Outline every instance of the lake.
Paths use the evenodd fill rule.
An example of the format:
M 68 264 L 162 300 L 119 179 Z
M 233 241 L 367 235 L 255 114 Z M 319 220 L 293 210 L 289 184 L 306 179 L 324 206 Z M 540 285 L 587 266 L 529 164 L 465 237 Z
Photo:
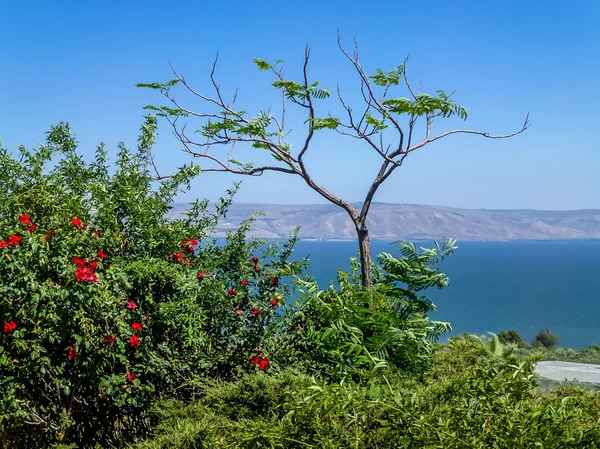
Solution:
M 464 332 L 480 334 L 514 329 L 529 343 L 541 328 L 548 328 L 560 338 L 560 346 L 584 349 L 591 344 L 600 344 L 600 241 L 551 241 L 547 242 L 459 242 L 457 251 L 441 263 L 440 268 L 450 277 L 450 285 L 442 290 L 433 289 L 427 292 L 438 309 L 432 314 L 433 319 L 450 322 L 454 331 L 449 336 Z M 349 257 L 357 255 L 357 242 L 306 241 L 297 243 L 293 258 L 310 255 L 311 265 L 308 272 L 316 276 L 321 288 L 326 288 L 330 280 L 335 279 L 338 268 L 349 269 Z M 372 242 L 373 255 L 384 251 L 399 256 L 396 245 L 386 242 Z M 420 246 L 430 246 L 426 241 Z

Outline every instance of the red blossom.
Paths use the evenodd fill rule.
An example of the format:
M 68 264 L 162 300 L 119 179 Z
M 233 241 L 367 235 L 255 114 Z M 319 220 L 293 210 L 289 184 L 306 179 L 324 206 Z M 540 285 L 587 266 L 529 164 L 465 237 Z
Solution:
M 29 226 L 25 229 L 29 232 L 31 232 L 35 230 L 37 226 L 34 224 L 33 224 Z
M 107 256 L 107 254 L 101 250 L 97 252 L 97 256 L 102 259 L 106 258 Z
M 141 343 L 139 337 L 136 335 L 132 335 L 129 340 L 131 348 L 132 347 L 137 347 L 141 345 Z
M 261 358 L 259 357 L 253 356 L 250 360 L 251 363 L 255 365 L 258 365 L 260 362 Z
M 6 333 L 11 333 L 17 328 L 17 324 L 12 320 L 8 321 L 10 322 L 4 324 L 3 328 L 3 332 Z
M 260 350 L 255 349 L 253 352 L 258 356 L 262 356 L 263 354 L 264 353 Z
M 205 270 L 198 272 L 197 275 L 199 278 L 206 278 L 207 275 L 206 274 Z
M 68 351 L 67 358 L 70 360 L 77 360 L 78 358 L 79 353 L 75 351 L 73 346 L 70 346 L 69 350 Z
M 272 277 L 271 279 L 271 283 L 274 285 L 278 285 L 279 280 L 278 279 L 277 277 Z
M 101 238 L 101 234 L 99 230 L 93 230 L 92 232 L 95 236 L 99 238 L 100 236 Z
M 115 342 L 116 341 L 115 337 L 111 335 L 108 335 L 104 337 L 105 341 L 107 344 L 111 344 Z
M 131 328 L 136 331 L 140 331 L 144 328 L 143 327 L 140 323 L 136 322 L 134 322 L 133 324 L 132 322 Z
M 234 312 L 240 316 L 244 315 L 243 314 L 243 311 L 240 307 L 234 309 Z
M 181 263 L 185 260 L 184 259 L 181 253 L 171 253 L 169 257 L 174 260 L 175 260 L 180 263 Z
M 126 373 L 125 377 L 127 381 L 132 382 L 136 380 L 137 378 L 136 374 L 132 373 Z
M 279 302 L 277 300 L 273 299 L 270 301 L 270 305 L 274 306 L 272 307 L 277 307 L 279 306 Z
M 241 298 L 242 302 L 248 302 L 249 300 L 248 296 L 244 296 Z
M 50 242 L 50 238 L 47 236 L 45 236 L 44 239 L 46 242 Z
M 260 272 L 260 267 L 258 266 L 257 265 L 254 269 L 254 270 L 256 273 Z
M 12 246 L 16 246 L 20 244 L 21 240 L 21 237 L 17 235 L 10 235 L 8 238 L 8 245 Z
M 30 225 L 31 223 L 30 216 L 26 215 L 19 215 L 19 217 L 18 217 L 20 222 L 25 225 Z
M 71 225 L 76 227 L 80 227 L 81 225 L 81 219 L 77 217 L 74 217 L 70 222 Z
M 58 233 L 54 230 L 48 230 L 47 233 L 49 235 L 53 235 L 53 236 L 57 234 Z
M 199 241 L 197 239 L 193 238 L 189 240 L 189 243 L 192 245 L 198 245 L 199 243 Z
M 75 276 L 77 282 L 84 282 L 82 281 L 91 282 L 97 282 L 101 280 L 96 276 L 94 271 L 92 268 L 81 266 L 77 266 Z
M 0 248 L 5 248 L 7 246 L 7 242 L 5 240 L 1 240 L 3 241 L 0 241 Z
M 252 257 L 251 261 L 255 264 L 257 264 L 259 261 L 260 260 L 256 257 Z
M 94 270 L 97 268 L 98 264 L 98 262 L 94 260 L 92 262 L 91 260 L 88 264 L 89 267 Z
M 128 301 L 127 304 L 127 309 L 134 310 L 138 307 L 137 306 L 134 302 L 130 301 Z
M 261 358 L 258 366 L 261 371 L 264 371 L 269 365 L 269 359 L 267 358 Z
M 72 258 L 72 262 L 76 264 L 77 265 L 81 266 L 85 266 L 86 262 L 84 259 L 79 258 L 75 256 Z
M 182 246 L 182 252 L 185 254 L 193 254 L 194 252 L 194 250 L 193 246 L 189 245 L 184 245 L 186 246 Z
M 242 286 L 246 286 L 250 284 L 249 283 L 247 280 L 243 280 L 241 283 Z
M 237 291 L 234 289 L 228 289 L 227 292 L 229 295 L 233 296 L 237 295 Z
M 252 308 L 251 310 L 251 314 L 256 317 L 260 314 L 260 310 L 256 308 Z

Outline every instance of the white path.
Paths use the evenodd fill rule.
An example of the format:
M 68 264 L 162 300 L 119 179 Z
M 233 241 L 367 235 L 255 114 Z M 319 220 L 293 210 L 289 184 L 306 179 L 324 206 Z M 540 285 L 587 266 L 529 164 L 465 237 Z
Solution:
M 536 363 L 535 372 L 543 378 L 558 381 L 576 381 L 588 383 L 595 383 L 600 384 L 600 365 L 577 363 L 557 361 L 544 361 Z

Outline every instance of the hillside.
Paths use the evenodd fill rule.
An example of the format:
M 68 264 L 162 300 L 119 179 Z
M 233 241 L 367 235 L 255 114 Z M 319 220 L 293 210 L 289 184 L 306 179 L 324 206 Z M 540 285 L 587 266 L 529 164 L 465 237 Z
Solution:
M 557 240 L 582 239 L 600 239 L 600 210 L 549 211 L 531 210 L 500 210 L 462 209 L 438 206 L 374 203 L 371 209 L 368 225 L 372 239 L 379 240 L 405 239 L 409 240 L 438 239 L 448 236 L 463 241 Z M 225 231 L 236 229 L 240 221 L 261 210 L 265 215 L 258 218 L 251 235 L 255 237 L 273 239 L 284 238 L 297 226 L 301 226 L 300 237 L 304 239 L 348 240 L 355 239 L 354 227 L 345 212 L 329 204 L 301 205 L 241 204 L 232 205 L 226 220 L 222 220 L 217 235 L 222 236 Z M 186 208 L 186 204 L 178 204 L 171 212 L 171 216 L 177 216 Z

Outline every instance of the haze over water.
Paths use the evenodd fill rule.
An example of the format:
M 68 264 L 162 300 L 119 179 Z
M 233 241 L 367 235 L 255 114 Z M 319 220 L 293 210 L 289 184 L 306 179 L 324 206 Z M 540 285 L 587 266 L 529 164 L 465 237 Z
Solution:
M 454 331 L 448 337 L 464 332 L 480 334 L 514 329 L 529 343 L 541 328 L 548 328 L 559 337 L 561 346 L 583 349 L 592 344 L 600 344 L 600 241 L 552 241 L 545 242 L 459 242 L 457 251 L 441 263 L 440 268 L 450 277 L 450 285 L 442 290 L 432 289 L 427 291 L 438 309 L 432 315 L 434 319 L 450 322 Z M 321 288 L 326 288 L 330 280 L 335 279 L 338 268 L 349 269 L 349 258 L 357 254 L 357 244 L 353 242 L 299 242 L 293 256 L 298 257 L 310 254 L 311 264 L 308 272 L 315 275 Z M 399 256 L 398 248 L 389 242 L 372 242 L 373 253 L 387 252 Z M 427 241 L 419 246 L 431 246 Z

